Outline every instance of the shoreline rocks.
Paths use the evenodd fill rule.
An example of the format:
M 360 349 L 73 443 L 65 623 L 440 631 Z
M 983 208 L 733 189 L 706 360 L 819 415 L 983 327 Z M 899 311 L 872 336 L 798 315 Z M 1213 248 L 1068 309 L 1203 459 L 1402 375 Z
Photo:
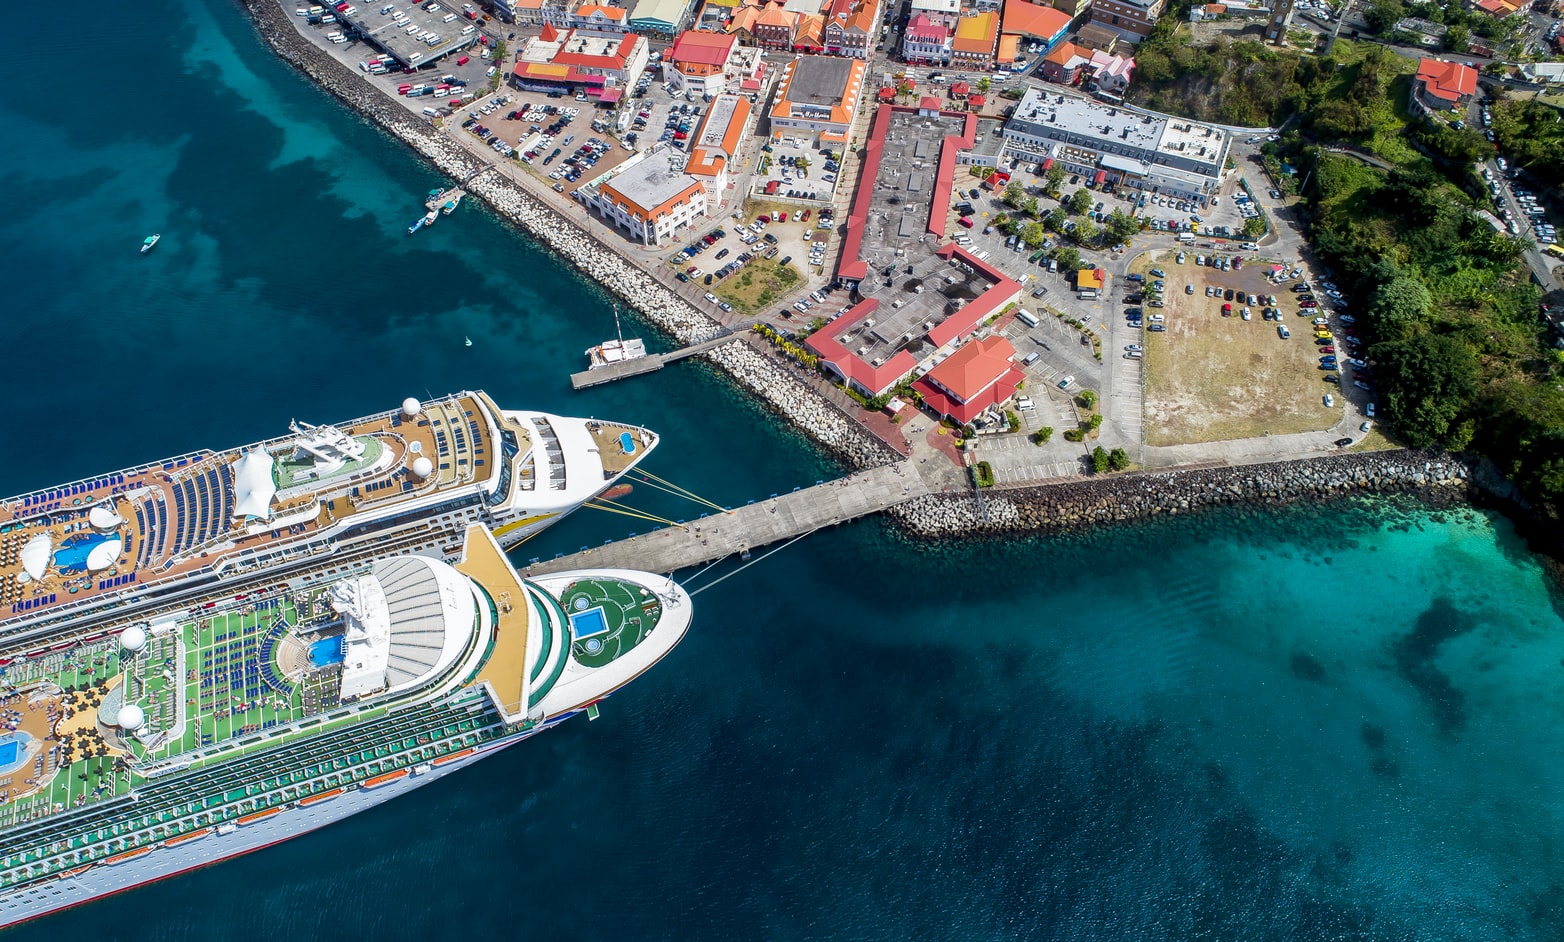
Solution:
M 506 177 L 491 171 L 467 182 L 464 189 L 520 228 L 557 257 L 614 294 L 680 343 L 690 343 L 715 334 L 722 326 L 664 286 L 635 263 Z M 439 171 L 460 182 L 489 165 L 393 101 L 299 33 L 288 11 L 276 0 L 242 0 L 259 34 L 279 56 L 299 69 L 324 89 L 432 162 Z M 703 355 L 792 424 L 856 470 L 876 466 L 898 458 L 890 448 L 827 400 L 744 343 L 731 343 Z
M 986 520 L 970 495 L 929 495 L 886 511 L 908 532 L 925 537 L 949 537 L 962 534 L 998 535 L 1064 533 L 1156 517 L 1192 513 L 1206 508 L 1240 505 L 1271 506 L 1302 501 L 1324 501 L 1365 494 L 1416 493 L 1435 501 L 1468 502 L 1473 485 L 1473 464 L 1451 456 L 1408 451 L 1391 451 L 1304 459 L 1268 464 L 1110 475 L 1059 484 L 985 492 Z

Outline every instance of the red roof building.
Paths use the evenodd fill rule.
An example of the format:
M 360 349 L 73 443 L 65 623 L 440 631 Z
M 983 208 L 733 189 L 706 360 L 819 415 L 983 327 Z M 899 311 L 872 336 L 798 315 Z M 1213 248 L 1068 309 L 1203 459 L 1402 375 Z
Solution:
M 1476 92 L 1478 72 L 1460 63 L 1424 58 L 1419 61 L 1418 70 L 1414 78 L 1411 105 L 1414 112 L 1423 114 L 1446 110 L 1464 103 Z
M 1016 351 L 1007 338 L 997 335 L 967 342 L 912 385 L 934 411 L 964 424 L 971 422 L 987 408 L 1001 404 L 1014 394 L 1025 377 L 1012 361 Z

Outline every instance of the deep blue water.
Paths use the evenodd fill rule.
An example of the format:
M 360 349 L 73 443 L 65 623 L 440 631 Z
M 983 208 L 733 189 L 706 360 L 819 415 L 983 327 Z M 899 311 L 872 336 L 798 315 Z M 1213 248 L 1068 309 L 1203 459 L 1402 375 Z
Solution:
M 696 626 L 681 647 L 602 710 L 380 809 L 272 850 L 46 920 L 10 934 L 19 941 L 94 933 L 124 940 L 425 939 L 1558 939 L 1564 936 L 1564 619 L 1541 571 L 1503 522 L 1473 513 L 1437 515 L 1376 503 L 1125 529 L 1093 538 L 920 546 L 872 521 L 817 535 L 699 595 Z M 7 494 L 184 450 L 276 435 L 290 418 L 329 422 L 393 406 L 405 395 L 483 387 L 499 401 L 644 422 L 665 436 L 648 467 L 724 504 L 765 496 L 831 475 L 831 462 L 695 364 L 577 395 L 565 379 L 612 324 L 603 298 L 474 207 L 412 238 L 403 233 L 437 176 L 269 57 L 232 6 L 212 0 L 163 1 L 96 11 L 94 29 L 71 32 L 72 58 L 135 63 L 115 94 L 56 94 L 59 49 L 21 47 L 23 92 L 0 101 L 8 141 L 0 177 L 13 199 L 0 227 L 7 314 L 0 321 L 14 429 L 0 484 Z M 638 524 L 582 510 L 522 553 L 547 556 L 624 533 Z M 641 491 L 634 502 L 673 517 L 699 513 Z M 135 249 L 154 230 L 164 239 L 146 259 Z

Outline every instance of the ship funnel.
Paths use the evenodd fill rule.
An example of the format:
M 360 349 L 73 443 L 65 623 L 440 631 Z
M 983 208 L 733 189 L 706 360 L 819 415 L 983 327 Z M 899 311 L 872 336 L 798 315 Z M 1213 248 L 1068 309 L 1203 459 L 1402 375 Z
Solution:
M 432 461 L 428 458 L 424 456 L 420 456 L 413 461 L 411 468 L 413 474 L 420 479 L 427 479 L 434 470 Z
M 408 418 L 416 417 L 421 412 L 421 403 L 417 398 L 411 397 L 407 397 L 402 403 L 401 409 L 404 416 Z

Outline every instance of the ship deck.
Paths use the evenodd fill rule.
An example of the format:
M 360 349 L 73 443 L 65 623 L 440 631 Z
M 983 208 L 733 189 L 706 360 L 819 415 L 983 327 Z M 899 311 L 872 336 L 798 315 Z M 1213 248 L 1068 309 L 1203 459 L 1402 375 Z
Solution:
M 302 542 L 356 515 L 374 513 L 419 494 L 462 488 L 493 474 L 499 451 L 493 443 L 493 425 L 502 414 L 482 393 L 429 401 L 413 421 L 396 411 L 337 426 L 346 436 L 365 444 L 364 454 L 317 481 L 310 478 L 310 463 L 291 447 L 293 435 L 260 444 L 274 457 L 273 482 L 277 492 L 267 520 L 239 514 L 234 466 L 244 449 L 199 452 L 0 502 L 0 632 L 8 620 L 104 598 L 221 566 L 224 562 Z M 428 457 L 433 465 L 430 477 L 420 481 L 410 470 L 416 457 Z M 522 428 L 506 422 L 513 435 L 527 436 Z

